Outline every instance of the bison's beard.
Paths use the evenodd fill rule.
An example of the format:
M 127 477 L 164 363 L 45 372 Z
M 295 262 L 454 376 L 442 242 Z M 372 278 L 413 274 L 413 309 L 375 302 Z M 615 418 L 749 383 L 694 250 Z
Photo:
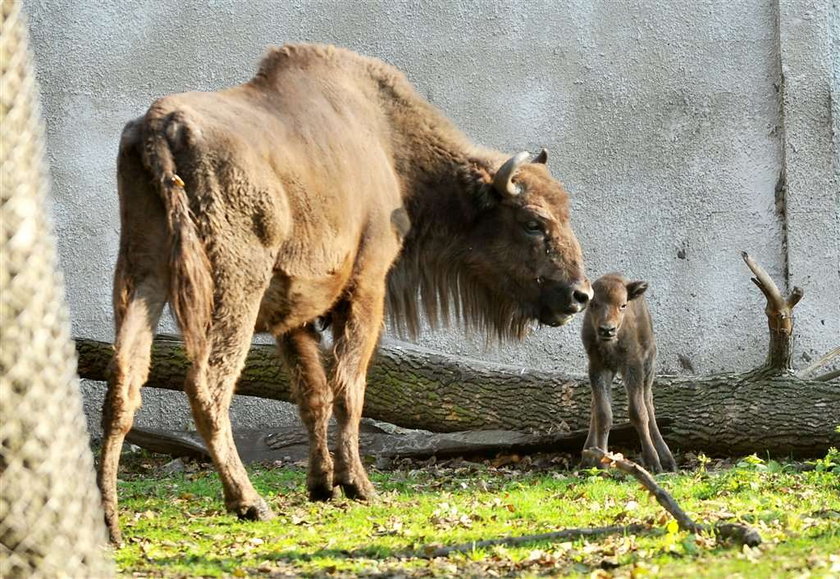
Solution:
M 480 276 L 470 274 L 471 270 L 455 251 L 442 251 L 430 258 L 426 255 L 420 256 L 415 252 L 406 252 L 392 269 L 389 276 L 388 287 L 389 316 L 393 326 L 400 335 L 415 338 L 419 335 L 421 324 L 421 311 L 431 327 L 448 326 L 453 319 L 461 321 L 467 331 L 476 331 L 484 334 L 489 339 L 496 338 L 501 341 L 524 338 L 531 323 L 539 318 L 538 309 L 526 306 L 527 300 L 517 299 L 517 292 L 505 292 L 491 289 Z

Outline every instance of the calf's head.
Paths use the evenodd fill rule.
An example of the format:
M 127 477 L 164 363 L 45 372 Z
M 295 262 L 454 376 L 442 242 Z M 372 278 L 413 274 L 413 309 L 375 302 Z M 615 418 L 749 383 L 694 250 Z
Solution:
M 480 210 L 473 225 L 467 233 L 468 263 L 476 277 L 482 278 L 492 294 L 505 296 L 518 311 L 511 313 L 513 318 L 536 320 L 548 326 L 563 325 L 586 307 L 592 295 L 591 286 L 585 274 L 581 248 L 570 225 L 568 196 L 562 185 L 551 177 L 545 165 L 547 154 L 543 149 L 536 157 L 526 152 L 515 155 L 500 166 L 493 175 L 485 174 L 485 183 L 478 193 Z
M 620 329 L 625 318 L 625 313 L 629 302 L 642 296 L 648 287 L 647 281 L 629 281 L 617 274 L 608 274 L 596 280 L 593 284 L 594 295 L 588 309 L 585 323 L 590 324 L 595 335 L 602 341 L 609 341 L 616 340 Z

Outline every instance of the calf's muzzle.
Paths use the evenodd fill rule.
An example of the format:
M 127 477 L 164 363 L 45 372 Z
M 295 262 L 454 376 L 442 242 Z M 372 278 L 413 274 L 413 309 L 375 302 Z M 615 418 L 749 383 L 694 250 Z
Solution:
M 615 338 L 617 334 L 617 327 L 614 325 L 600 325 L 597 331 L 600 338 L 605 340 L 609 340 Z

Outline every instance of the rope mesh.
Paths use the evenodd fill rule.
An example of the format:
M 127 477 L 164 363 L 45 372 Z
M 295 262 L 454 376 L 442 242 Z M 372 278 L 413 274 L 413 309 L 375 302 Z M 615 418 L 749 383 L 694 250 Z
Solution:
M 37 90 L 29 54 L 27 31 L 19 0 L 2 0 L 2 23 L 0 29 L 0 181 L 0 249 L 0 577 L 106 577 L 114 574 L 105 546 L 107 542 L 77 377 L 75 351 L 70 337 L 68 317 L 63 298 L 63 283 L 57 271 L 55 243 L 45 212 L 48 183 Z

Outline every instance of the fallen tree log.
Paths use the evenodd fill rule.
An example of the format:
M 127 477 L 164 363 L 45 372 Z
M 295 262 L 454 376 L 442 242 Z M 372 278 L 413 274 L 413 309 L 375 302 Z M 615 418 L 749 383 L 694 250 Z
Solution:
M 364 416 L 406 427 L 442 432 L 484 429 L 559 431 L 586 429 L 589 421 L 590 389 L 586 379 L 502 366 L 440 354 L 415 347 L 388 345 L 381 347 L 369 371 Z M 840 420 L 840 386 L 836 383 L 800 379 L 791 374 L 762 369 L 742 374 L 724 374 L 701 377 L 658 376 L 655 387 L 657 416 L 670 420 L 669 444 L 676 448 L 701 450 L 710 454 L 736 454 L 763 453 L 811 456 L 823 454 L 831 446 L 840 446 L 840 434 L 834 431 Z M 236 389 L 238 394 L 291 402 L 289 381 L 273 345 L 253 345 Z M 188 365 L 180 340 L 162 335 L 154 340 L 151 372 L 147 386 L 181 391 Z M 104 381 L 113 346 L 87 339 L 77 339 L 80 377 Z M 613 390 L 616 422 L 627 420 L 624 388 L 618 383 Z
M 579 452 L 589 432 L 582 430 L 565 433 L 533 433 L 505 430 L 477 430 L 448 433 L 435 433 L 419 430 L 391 432 L 363 421 L 361 425 L 360 452 L 362 456 L 374 459 L 410 458 L 414 459 L 460 457 L 493 457 L 501 453 L 509 455 L 542 452 Z M 305 461 L 308 457 L 308 434 L 301 424 L 265 430 L 239 430 L 234 433 L 234 440 L 241 459 L 245 462 Z M 131 443 L 151 451 L 174 456 L 211 460 L 211 455 L 200 435 L 194 431 L 187 432 L 133 427 L 125 439 Z M 611 444 L 634 447 L 638 436 L 630 423 L 615 425 L 611 433 Z M 332 424 L 329 430 L 330 445 L 335 445 L 336 429 Z M 668 433 L 668 421 L 661 420 L 662 433 Z

